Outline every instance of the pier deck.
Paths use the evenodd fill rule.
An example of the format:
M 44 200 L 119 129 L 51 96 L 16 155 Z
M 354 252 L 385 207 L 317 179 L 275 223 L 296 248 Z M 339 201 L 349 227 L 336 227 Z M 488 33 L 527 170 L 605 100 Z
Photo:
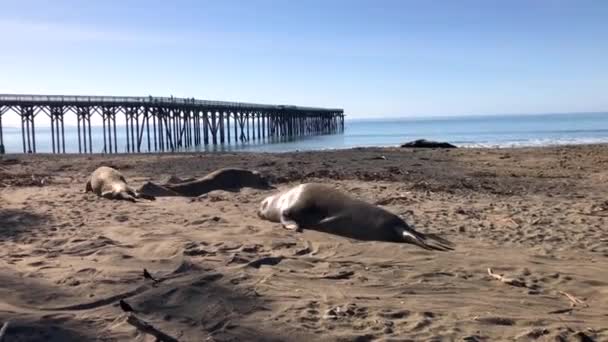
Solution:
M 99 150 L 105 153 L 171 152 L 209 144 L 225 144 L 231 141 L 244 143 L 252 141 L 276 138 L 295 138 L 304 136 L 341 133 L 344 129 L 344 110 L 335 108 L 325 108 L 200 100 L 192 98 L 151 97 L 38 95 L 22 95 L 0 94 L 0 154 L 4 149 L 2 117 L 11 110 L 20 117 L 23 153 L 36 153 L 36 117 L 41 114 L 50 117 L 52 153 L 66 153 L 65 124 L 65 115 L 75 115 L 77 120 L 79 153 L 92 153 Z M 93 148 L 91 118 L 97 114 L 102 120 L 103 146 Z M 117 126 L 117 116 L 124 116 L 126 141 L 118 141 Z

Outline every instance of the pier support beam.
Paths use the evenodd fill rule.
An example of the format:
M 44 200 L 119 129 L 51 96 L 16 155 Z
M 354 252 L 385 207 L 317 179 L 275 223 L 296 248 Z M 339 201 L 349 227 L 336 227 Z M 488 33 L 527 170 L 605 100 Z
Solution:
M 92 143 L 91 120 L 92 115 L 90 107 L 76 107 L 77 122 L 78 136 L 78 143 L 79 153 L 92 153 Z
M 3 134 L 3 127 L 2 118 L 5 113 L 10 109 L 10 107 L 5 105 L 1 105 L 0 108 L 0 155 L 5 153 L 4 139 Z
M 34 119 L 36 115 L 34 111 L 34 106 L 25 105 L 20 107 L 20 111 L 18 113 L 21 119 L 22 141 L 23 153 L 36 153 L 35 126 Z

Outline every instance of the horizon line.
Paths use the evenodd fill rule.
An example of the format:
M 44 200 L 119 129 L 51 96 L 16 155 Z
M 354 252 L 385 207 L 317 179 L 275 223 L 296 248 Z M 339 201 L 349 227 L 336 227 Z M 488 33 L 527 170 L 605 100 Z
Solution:
M 601 111 L 586 111 L 564 112 L 531 112 L 509 113 L 497 113 L 481 114 L 477 113 L 471 114 L 415 114 L 408 115 L 388 116 L 377 117 L 359 116 L 356 117 L 345 115 L 345 121 L 370 120 L 400 119 L 447 119 L 454 118 L 477 117 L 486 117 L 509 116 L 532 116 L 555 115 L 589 114 L 608 114 L 608 110 L 603 110 Z

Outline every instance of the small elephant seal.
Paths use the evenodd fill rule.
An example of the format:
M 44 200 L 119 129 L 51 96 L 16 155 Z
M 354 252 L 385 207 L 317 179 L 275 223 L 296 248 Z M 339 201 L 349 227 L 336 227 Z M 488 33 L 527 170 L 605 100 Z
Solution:
M 156 196 L 178 196 L 197 197 L 214 190 L 237 191 L 245 187 L 266 190 L 274 188 L 269 183 L 258 171 L 236 168 L 222 168 L 208 174 L 202 178 L 198 179 L 175 183 L 176 182 L 168 182 L 162 185 L 159 185 L 149 182 L 143 185 L 140 189 L 139 192 Z
M 275 222 L 279 222 L 287 229 L 299 231 L 304 228 L 313 229 L 360 240 L 374 241 L 402 242 L 410 243 L 429 250 L 451 250 L 452 243 L 433 234 L 423 234 L 415 230 L 402 219 L 393 213 L 374 205 L 358 199 L 353 198 L 329 186 L 316 183 L 305 183 L 266 198 L 261 203 L 257 213 L 260 218 Z
M 92 173 L 86 184 L 85 192 L 93 192 L 97 195 L 105 198 L 112 199 L 126 200 L 136 202 L 136 198 L 142 198 L 154 200 L 154 197 L 140 194 L 128 185 L 123 175 L 118 171 L 113 168 L 105 166 L 101 166 Z

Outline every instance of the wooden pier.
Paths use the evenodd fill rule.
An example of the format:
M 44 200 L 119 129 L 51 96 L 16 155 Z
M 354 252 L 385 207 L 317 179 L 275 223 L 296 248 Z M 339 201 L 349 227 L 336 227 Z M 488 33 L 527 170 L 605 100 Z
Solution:
M 11 111 L 20 116 L 23 153 L 36 153 L 36 116 L 46 114 L 50 119 L 52 153 L 66 153 L 65 124 L 65 115 L 76 115 L 79 153 L 92 153 L 96 151 L 107 153 L 173 152 L 210 144 L 217 145 L 255 141 L 274 141 L 314 135 L 342 133 L 344 129 L 344 111 L 340 109 L 213 101 L 167 97 L 70 96 L 42 95 L 0 95 L 0 154 L 4 151 L 2 116 Z M 91 118 L 97 114 L 102 120 L 103 146 L 93 148 Z M 116 120 L 119 115 L 124 115 L 126 141 L 118 141 Z

